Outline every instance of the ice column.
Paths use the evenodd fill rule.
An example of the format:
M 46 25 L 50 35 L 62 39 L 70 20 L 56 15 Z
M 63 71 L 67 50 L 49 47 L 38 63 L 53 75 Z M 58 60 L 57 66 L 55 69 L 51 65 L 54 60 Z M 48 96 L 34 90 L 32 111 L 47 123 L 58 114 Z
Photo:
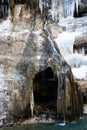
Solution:
M 31 100 L 30 104 L 31 114 L 33 118 L 34 106 L 34 99 L 33 90 L 31 93 Z
M 81 2 L 81 0 L 64 0 L 64 16 L 66 17 L 70 16 L 73 17 L 74 15 L 75 8 L 76 8 L 76 12 L 78 15 L 78 9 L 79 5 Z
M 39 0 L 39 7 L 42 15 L 43 9 L 43 1 L 41 0 Z
M 55 0 L 52 0 L 52 8 L 51 13 L 53 21 L 55 20 Z
M 63 18 L 64 16 L 64 0 L 59 0 L 59 19 Z

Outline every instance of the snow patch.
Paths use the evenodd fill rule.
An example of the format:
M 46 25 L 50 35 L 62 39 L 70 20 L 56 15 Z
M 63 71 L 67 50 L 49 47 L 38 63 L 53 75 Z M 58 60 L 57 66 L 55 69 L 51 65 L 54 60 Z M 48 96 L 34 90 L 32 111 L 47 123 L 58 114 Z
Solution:
M 82 64 L 81 62 L 82 65 L 87 65 L 87 56 L 84 56 L 82 60 Z
M 76 19 L 71 17 L 70 15 L 69 17 L 68 17 L 65 19 L 61 19 L 59 23 L 57 24 L 64 27 L 65 25 L 66 30 L 59 34 L 58 38 L 55 39 L 56 42 L 60 50 L 60 52 L 69 65 L 71 66 L 73 74 L 76 78 L 81 79 L 87 80 L 87 56 L 84 55 L 84 48 L 81 49 L 79 53 L 74 53 L 73 48 L 74 43 L 75 39 L 75 38 L 79 36 L 79 37 L 84 35 L 85 34 L 87 29 L 86 30 L 87 26 L 86 25 L 87 17 L 80 18 Z M 80 0 L 78 1 L 81 2 Z M 84 22 L 84 27 L 83 25 Z
M 83 80 L 81 79 L 87 80 L 87 66 L 83 65 L 83 66 L 78 67 L 80 68 L 72 68 L 73 75 L 78 79 L 79 79 Z
M 83 55 L 79 54 L 71 54 L 73 55 L 69 55 L 65 58 L 68 64 L 72 67 L 76 67 L 77 68 L 78 66 L 79 68 L 82 62 Z
M 10 27 L 11 21 L 8 19 L 0 23 L 0 32 L 4 30 L 10 30 Z
M 57 43 L 61 53 L 64 58 L 66 58 L 69 54 L 73 54 L 73 47 L 75 39 L 76 36 L 80 34 L 77 32 L 71 32 L 73 33 L 68 32 L 64 31 L 66 32 L 62 32 L 56 40 Z

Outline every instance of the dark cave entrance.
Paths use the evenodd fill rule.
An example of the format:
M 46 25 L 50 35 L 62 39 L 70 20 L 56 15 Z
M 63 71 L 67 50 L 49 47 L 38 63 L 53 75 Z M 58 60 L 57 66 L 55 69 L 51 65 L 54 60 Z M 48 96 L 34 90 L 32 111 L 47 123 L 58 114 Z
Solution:
M 34 99 L 35 106 L 34 111 L 36 115 L 46 114 L 49 118 L 49 116 L 55 117 L 57 114 L 57 95 L 58 83 L 58 79 L 56 74 L 53 73 L 55 72 L 53 72 L 51 67 L 49 67 L 46 69 L 47 70 L 41 71 L 35 75 L 35 77 L 33 81 L 33 85 Z

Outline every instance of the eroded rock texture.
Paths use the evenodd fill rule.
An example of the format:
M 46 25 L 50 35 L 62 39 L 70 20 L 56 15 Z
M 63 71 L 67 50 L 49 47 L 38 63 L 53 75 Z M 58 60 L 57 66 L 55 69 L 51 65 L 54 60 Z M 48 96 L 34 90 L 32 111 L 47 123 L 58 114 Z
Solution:
M 72 121 L 78 118 L 82 115 L 82 97 L 81 92 L 79 86 L 75 83 L 69 66 L 64 60 L 60 54 L 59 50 L 57 46 L 53 41 L 51 38 L 53 34 L 50 34 L 50 28 L 49 24 L 50 22 L 52 28 L 56 23 L 52 25 L 51 21 L 46 19 L 47 18 L 41 19 L 41 18 L 39 14 L 37 16 L 35 21 L 33 21 L 33 16 L 30 17 L 31 13 L 30 15 L 26 14 L 26 19 L 28 20 L 23 21 L 24 19 L 23 15 L 19 15 L 13 19 L 15 19 L 13 23 L 11 23 L 11 29 L 9 24 L 9 28 L 5 28 L 1 30 L 0 31 L 0 71 L 1 75 L 0 79 L 2 99 L 1 97 L 0 102 L 0 112 L 3 117 L 4 113 L 8 120 L 13 120 L 16 118 L 32 117 L 34 115 L 39 115 L 42 113 L 48 114 L 49 117 L 51 115 L 58 119 L 58 116 L 62 121 L 66 116 L 66 120 Z M 19 10 L 20 14 L 21 14 L 23 10 Z M 24 11 L 26 11 L 26 8 L 24 8 Z M 2 23 L 2 24 L 4 28 L 4 23 Z M 7 22 L 9 22 L 8 19 Z

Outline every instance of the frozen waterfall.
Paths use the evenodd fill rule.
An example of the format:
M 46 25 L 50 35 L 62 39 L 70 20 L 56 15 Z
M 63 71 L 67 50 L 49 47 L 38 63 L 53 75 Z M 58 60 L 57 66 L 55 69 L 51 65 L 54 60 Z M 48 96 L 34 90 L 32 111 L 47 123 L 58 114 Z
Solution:
M 81 2 L 81 0 L 64 0 L 64 16 L 66 17 L 70 16 L 73 17 L 74 15 L 75 9 L 78 16 L 78 9 L 79 5 Z
M 81 2 L 81 0 L 39 0 L 39 5 L 38 5 L 40 9 L 41 14 L 47 14 L 48 11 L 48 15 L 51 16 L 52 19 L 56 21 L 62 17 L 66 17 L 65 18 L 69 16 L 72 16 L 73 18 L 75 12 L 78 16 L 78 8 Z M 5 1 L 6 0 L 2 0 L 1 4 L 0 2 L 0 7 L 1 15 L 0 13 L 1 17 L 0 15 L 1 18 L 4 17 L 5 14 L 7 17 L 9 10 L 9 0 Z M 20 1 L 18 0 L 18 3 L 23 4 L 23 1 Z M 28 5 L 31 6 L 33 3 L 35 6 L 35 1 L 32 1 L 32 4 Z M 30 3 L 26 2 L 24 3 L 28 4 Z M 34 5 L 33 7 L 35 7 Z
M 50 14 L 54 22 L 55 19 L 56 21 L 62 17 L 66 17 L 65 18 L 70 16 L 73 17 L 75 12 L 78 16 L 78 8 L 81 2 L 81 0 L 51 0 L 50 10 L 48 7 L 49 16 Z M 43 7 L 44 5 L 45 7 L 48 3 L 49 6 L 49 0 L 39 0 L 39 9 L 40 7 L 41 14 L 45 11 Z

